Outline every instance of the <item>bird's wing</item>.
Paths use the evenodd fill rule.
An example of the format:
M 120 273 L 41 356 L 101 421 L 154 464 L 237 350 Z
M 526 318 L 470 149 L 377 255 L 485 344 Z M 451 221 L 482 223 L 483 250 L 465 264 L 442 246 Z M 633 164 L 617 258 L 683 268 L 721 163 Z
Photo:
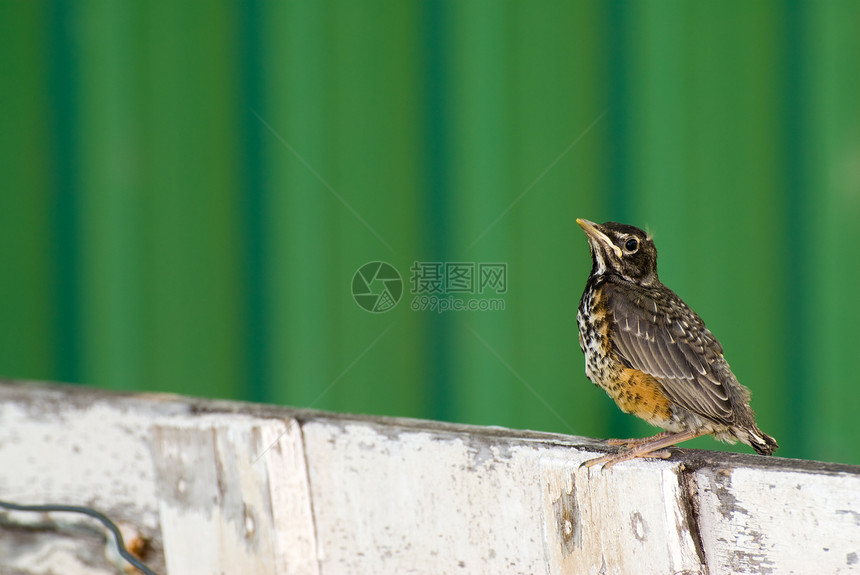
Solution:
M 734 378 L 723 356 L 722 347 L 696 314 L 671 292 L 672 305 L 667 308 L 645 293 L 632 295 L 609 282 L 603 285 L 607 293 L 613 324 L 611 339 L 622 358 L 632 367 L 651 375 L 660 381 L 670 399 L 679 405 L 693 412 L 723 423 L 732 424 L 735 419 L 726 381 Z

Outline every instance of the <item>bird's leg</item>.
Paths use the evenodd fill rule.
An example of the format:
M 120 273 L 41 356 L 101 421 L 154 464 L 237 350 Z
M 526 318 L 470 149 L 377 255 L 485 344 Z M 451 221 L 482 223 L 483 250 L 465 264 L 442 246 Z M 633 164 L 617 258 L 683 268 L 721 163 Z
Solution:
M 672 435 L 673 432 L 668 431 L 664 431 L 654 435 L 643 438 L 617 439 L 610 439 L 606 440 L 606 443 L 611 446 L 621 446 L 629 448 L 633 448 L 658 439 Z
M 663 448 L 707 434 L 703 431 L 686 430 L 678 433 L 660 433 L 631 448 L 616 454 L 610 454 L 584 462 L 580 465 L 589 468 L 596 465 L 602 464 L 605 469 L 618 463 L 636 458 L 645 457 L 667 459 L 671 454 Z

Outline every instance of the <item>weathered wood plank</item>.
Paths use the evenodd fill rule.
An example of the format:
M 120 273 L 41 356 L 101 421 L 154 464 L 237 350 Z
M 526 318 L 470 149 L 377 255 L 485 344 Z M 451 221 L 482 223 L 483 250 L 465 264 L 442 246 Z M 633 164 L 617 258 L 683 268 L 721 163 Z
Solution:
M 618 573 L 661 574 L 672 573 L 704 573 L 699 540 L 691 531 L 691 523 L 694 519 L 689 509 L 685 487 L 679 479 L 677 466 L 657 466 L 641 461 L 607 470 L 579 469 L 579 463 L 586 458 L 573 458 L 569 456 L 560 458 L 542 458 L 540 463 L 544 490 L 544 514 L 549 572 L 555 574 L 598 572 L 607 574 Z
M 173 396 L 128 396 L 84 388 L 0 383 L 0 499 L 23 504 L 59 504 L 91 506 L 108 515 L 121 527 L 132 526 L 147 542 L 147 560 L 156 567 L 163 562 L 157 497 L 149 443 L 149 425 L 157 418 L 188 413 L 188 403 Z M 0 509 L 0 519 L 6 516 L 6 525 L 0 525 L 0 572 L 57 573 L 114 573 L 117 569 L 112 559 L 106 559 L 105 531 L 92 519 L 77 514 L 55 513 L 48 515 L 29 513 L 6 514 Z
M 406 573 L 537 573 L 545 570 L 541 529 L 540 480 L 536 463 L 539 448 L 502 438 L 404 429 L 399 427 L 330 420 L 306 422 L 304 431 L 322 574 Z
M 711 574 L 782 573 L 807 574 L 860 572 L 860 475 L 845 473 L 820 473 L 784 470 L 775 472 L 750 467 L 742 468 L 701 469 L 695 475 L 701 532 Z
M 316 574 L 317 569 L 310 498 L 299 424 L 294 420 L 278 420 L 219 414 L 153 426 L 153 458 L 157 474 L 157 486 L 167 568 L 169 573 L 275 575 L 279 573 Z

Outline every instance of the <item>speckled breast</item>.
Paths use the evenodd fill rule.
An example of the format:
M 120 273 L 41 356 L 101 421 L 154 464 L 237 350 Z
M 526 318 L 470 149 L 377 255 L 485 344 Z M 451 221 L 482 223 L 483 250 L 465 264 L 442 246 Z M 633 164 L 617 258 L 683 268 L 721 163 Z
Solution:
M 604 388 L 610 387 L 619 369 L 608 355 L 609 338 L 608 334 L 609 326 L 608 310 L 605 304 L 601 301 L 600 294 L 601 286 L 589 282 L 580 302 L 577 315 L 577 321 L 579 329 L 579 343 L 585 357 L 585 371 L 588 378 L 594 383 Z

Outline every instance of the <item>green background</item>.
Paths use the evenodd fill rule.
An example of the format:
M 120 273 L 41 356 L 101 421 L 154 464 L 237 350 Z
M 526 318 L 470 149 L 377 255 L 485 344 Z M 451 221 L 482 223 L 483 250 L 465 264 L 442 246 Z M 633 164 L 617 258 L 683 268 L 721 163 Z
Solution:
M 5 377 L 75 382 L 115 389 L 155 390 L 365 413 L 418 417 L 607 437 L 647 434 L 649 427 L 622 413 L 585 379 L 574 315 L 590 266 L 587 242 L 573 219 L 616 220 L 649 228 L 658 242 L 661 278 L 699 312 L 722 343 L 739 380 L 752 389 L 761 427 L 780 441 L 779 455 L 860 463 L 860 383 L 857 376 L 860 302 L 860 2 L 500 2 L 496 1 L 236 2 L 12 1 L 0 2 L 0 372 Z M 414 262 L 507 262 L 505 311 L 437 313 L 411 310 L 410 270 Z M 404 276 L 404 296 L 394 310 L 375 315 L 360 308 L 349 294 L 353 275 L 365 262 L 389 262 Z M 689 445 L 716 449 L 706 437 Z

